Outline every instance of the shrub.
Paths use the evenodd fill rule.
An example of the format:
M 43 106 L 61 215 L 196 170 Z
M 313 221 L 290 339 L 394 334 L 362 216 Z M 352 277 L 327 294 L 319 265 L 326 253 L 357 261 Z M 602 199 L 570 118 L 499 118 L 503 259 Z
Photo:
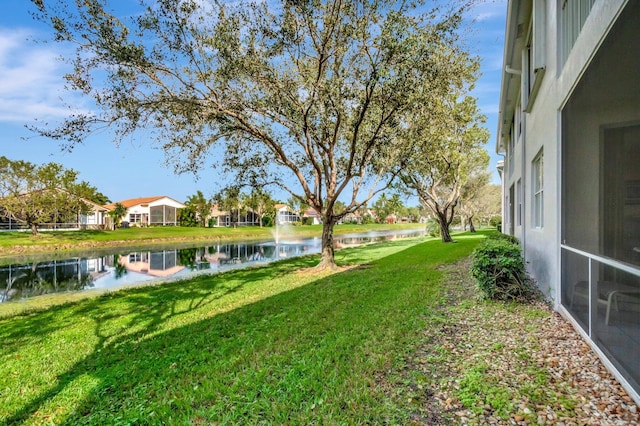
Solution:
M 426 226 L 426 230 L 427 234 L 431 237 L 440 237 L 441 235 L 441 231 L 439 222 L 435 219 L 429 219 Z
M 367 214 L 364 214 L 361 220 L 361 224 L 369 224 L 374 223 L 373 217 L 371 215 Z
M 520 246 L 517 242 L 511 241 L 505 238 L 500 237 L 488 239 L 473 252 L 471 271 L 484 298 L 499 300 L 523 300 L 529 298 L 533 292 L 525 269 L 525 265 Z
M 520 244 L 519 240 L 515 236 L 498 232 L 500 233 L 493 233 L 488 235 L 489 240 L 490 239 L 508 241 L 515 244 Z
M 502 222 L 502 217 L 498 215 L 494 216 L 492 216 L 489 220 L 489 225 L 493 227 L 495 227 L 501 224 Z
M 274 226 L 274 220 L 272 217 L 268 216 L 263 216 L 262 219 L 262 226 L 265 227 L 270 227 Z

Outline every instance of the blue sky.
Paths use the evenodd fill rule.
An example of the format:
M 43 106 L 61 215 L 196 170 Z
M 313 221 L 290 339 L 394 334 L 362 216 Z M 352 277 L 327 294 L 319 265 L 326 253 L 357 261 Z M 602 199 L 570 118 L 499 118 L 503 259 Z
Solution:
M 70 99 L 62 80 L 66 67 L 59 59 L 61 46 L 55 43 L 33 42 L 34 38 L 42 40 L 48 30 L 40 23 L 34 21 L 29 13 L 33 8 L 30 2 L 24 0 L 4 1 L 0 9 L 0 154 L 14 160 L 24 160 L 39 164 L 54 161 L 79 172 L 79 179 L 87 181 L 114 201 L 144 196 L 166 195 L 181 201 L 200 190 L 208 197 L 220 190 L 215 170 L 209 169 L 199 171 L 197 179 L 191 174 L 177 175 L 165 164 L 163 152 L 152 148 L 142 133 L 135 139 L 122 141 L 118 148 L 108 132 L 91 136 L 86 142 L 69 153 L 61 150 L 58 142 L 37 136 L 25 128 L 26 124 L 33 123 L 35 118 L 52 124 L 69 114 L 61 98 Z M 477 97 L 481 111 L 488 117 L 487 126 L 491 134 L 487 148 L 491 158 L 491 169 L 495 171 L 495 166 L 499 158 L 495 153 L 495 135 L 497 124 L 505 19 L 507 0 L 482 2 L 469 11 L 468 17 L 474 21 L 468 47 L 482 59 L 481 76 L 473 93 Z M 90 101 L 74 97 L 74 105 L 81 109 L 90 105 Z M 286 199 L 286 194 L 273 192 L 281 198 Z M 497 184 L 497 174 L 494 179 Z

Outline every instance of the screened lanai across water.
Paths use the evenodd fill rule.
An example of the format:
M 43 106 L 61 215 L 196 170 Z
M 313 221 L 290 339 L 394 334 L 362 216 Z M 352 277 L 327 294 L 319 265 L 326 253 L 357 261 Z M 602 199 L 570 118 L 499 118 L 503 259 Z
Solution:
M 172 206 L 166 205 L 159 205 L 157 206 L 150 206 L 150 216 L 149 225 L 177 225 L 177 208 Z

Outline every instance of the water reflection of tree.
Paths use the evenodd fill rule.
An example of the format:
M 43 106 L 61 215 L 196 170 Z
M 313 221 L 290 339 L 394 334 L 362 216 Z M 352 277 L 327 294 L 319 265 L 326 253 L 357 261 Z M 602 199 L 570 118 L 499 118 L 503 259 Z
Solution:
M 127 270 L 125 266 L 119 261 L 121 256 L 118 254 L 114 254 L 113 257 L 114 272 L 114 276 L 116 280 L 120 279 L 126 275 L 128 271 Z
M 94 286 L 94 277 L 81 268 L 81 259 L 58 262 L 57 261 L 40 263 L 36 262 L 20 265 L 11 265 L 5 268 L 2 275 L 6 275 L 4 293 L 2 300 L 6 301 L 68 291 L 78 291 Z
M 206 254 L 208 251 L 208 247 L 197 247 L 199 248 L 194 248 L 178 249 L 178 256 L 179 264 L 183 266 L 187 267 L 192 271 L 197 270 L 201 270 L 210 269 L 211 266 L 209 262 L 206 258 Z
M 178 249 L 178 260 L 180 265 L 187 267 L 191 270 L 196 270 L 196 254 L 197 248 L 188 248 L 186 249 Z
M 263 250 L 265 258 L 270 259 L 274 258 L 275 256 L 276 247 L 267 245 L 268 246 L 264 246 Z

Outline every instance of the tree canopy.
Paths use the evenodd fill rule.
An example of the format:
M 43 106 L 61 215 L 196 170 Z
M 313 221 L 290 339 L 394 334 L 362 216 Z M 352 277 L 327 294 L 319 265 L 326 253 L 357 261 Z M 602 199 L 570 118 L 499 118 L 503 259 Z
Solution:
M 243 202 L 258 218 L 260 227 L 262 227 L 264 217 L 269 216 L 273 219 L 275 212 L 275 200 L 272 198 L 270 193 L 261 188 L 252 188 L 250 193 L 247 195 L 243 195 Z
M 105 205 L 111 202 L 108 197 L 104 194 L 98 191 L 97 188 L 91 185 L 87 181 L 82 181 L 76 185 L 74 190 L 75 194 L 81 197 L 100 205 Z
M 501 186 L 497 184 L 489 184 L 489 172 L 487 171 L 483 174 L 479 175 L 476 179 L 472 179 L 463 189 L 461 196 L 461 207 L 460 212 L 464 217 L 472 232 L 474 231 L 473 221 L 476 217 L 480 221 L 488 224 L 493 217 L 501 216 Z
M 440 226 L 440 234 L 443 242 L 452 242 L 449 229 L 460 201 L 461 194 L 466 185 L 476 177 L 482 175 L 486 170 L 490 159 L 484 147 L 490 133 L 482 126 L 487 119 L 479 112 L 475 98 L 466 94 L 475 78 L 475 73 L 471 72 L 467 77 L 469 85 L 458 91 L 452 91 L 440 99 L 434 99 L 435 103 L 431 108 L 417 111 L 407 131 L 406 137 L 415 143 L 410 153 L 407 167 L 402 171 L 401 178 L 408 190 L 416 194 L 423 205 L 432 211 Z
M 203 191 L 198 190 L 194 195 L 188 197 L 187 201 L 185 203 L 187 211 L 193 211 L 193 216 L 197 224 L 202 227 L 206 227 L 206 222 L 211 212 L 211 200 L 207 199 L 202 192 Z
M 114 229 L 120 227 L 122 220 L 127 213 L 128 210 L 122 203 L 116 202 L 112 210 L 110 210 L 107 214 L 113 221 Z
M 237 227 L 238 217 L 241 214 L 245 214 L 247 206 L 243 202 L 243 196 L 238 186 L 229 186 L 220 192 L 214 195 L 212 199 L 217 205 L 219 209 L 229 211 L 229 218 L 233 227 Z
M 194 0 L 142 0 L 143 12 L 126 18 L 107 8 L 107 0 L 87 0 L 70 4 L 65 0 L 32 0 L 39 8 L 38 18 L 52 26 L 57 41 L 75 43 L 76 55 L 68 58 L 75 68 L 66 78 L 69 87 L 93 98 L 97 111 L 74 113 L 57 128 L 38 128 L 41 134 L 64 141 L 66 148 L 81 142 L 94 131 L 108 125 L 114 128 L 117 140 L 142 128 L 152 133 L 178 171 L 197 171 L 215 160 L 236 185 L 277 185 L 319 212 L 323 222 L 321 267 L 335 267 L 333 252 L 333 224 L 366 203 L 393 181 L 403 164 L 407 140 L 397 137 L 408 114 L 419 105 L 428 105 L 462 83 L 464 73 L 473 62 L 457 41 L 464 3 L 429 10 L 424 1 L 380 0 L 313 0 L 270 2 L 225 2 Z M 343 211 L 337 214 L 333 206 L 341 195 L 348 200 Z
M 42 165 L 38 165 L 22 160 L 12 160 L 0 155 L 0 214 L 9 219 L 28 225 L 31 229 L 34 235 L 38 235 L 38 225 L 45 223 L 61 223 L 70 222 L 77 223 L 79 214 L 87 214 L 92 208 L 80 197 L 86 193 L 88 185 L 84 182 L 77 184 L 77 172 L 71 169 L 66 169 L 61 165 L 53 162 Z

